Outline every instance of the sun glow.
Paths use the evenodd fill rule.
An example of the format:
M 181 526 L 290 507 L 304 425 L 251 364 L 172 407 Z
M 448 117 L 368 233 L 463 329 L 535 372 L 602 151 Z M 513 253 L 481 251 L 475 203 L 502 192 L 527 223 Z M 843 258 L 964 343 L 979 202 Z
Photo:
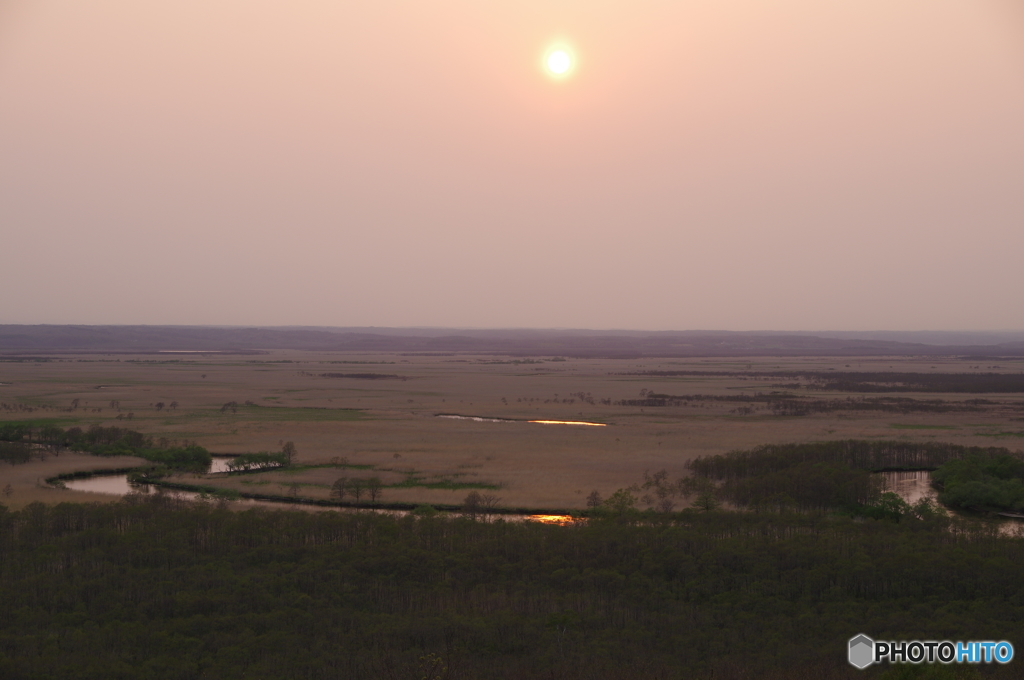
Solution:
M 545 69 L 549 75 L 558 78 L 562 78 L 570 75 L 573 70 L 575 63 L 575 59 L 573 53 L 566 47 L 555 47 L 548 50 L 545 55 L 543 63 Z
M 561 526 L 567 526 L 582 521 L 582 519 L 573 517 L 569 515 L 541 515 L 530 515 L 527 519 L 530 521 Z
M 546 424 L 575 425 L 582 426 L 605 427 L 607 424 L 581 421 L 572 421 L 550 420 L 530 420 L 529 423 Z

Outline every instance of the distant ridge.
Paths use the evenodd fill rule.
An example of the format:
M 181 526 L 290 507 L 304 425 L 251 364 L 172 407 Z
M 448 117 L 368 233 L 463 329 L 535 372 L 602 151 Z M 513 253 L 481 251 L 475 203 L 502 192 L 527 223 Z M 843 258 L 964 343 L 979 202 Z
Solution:
M 33 325 L 0 325 L 0 351 L 6 354 L 80 352 L 150 353 L 172 351 L 240 352 L 279 349 L 352 352 L 469 353 L 532 356 L 615 357 L 832 356 L 921 356 L 1024 357 L 1024 333 L 949 333 L 957 339 L 981 338 L 1004 341 L 939 344 L 895 340 L 899 332 L 865 332 L 866 338 L 853 333 L 797 333 L 706 331 L 635 331 L 497 329 L 254 327 Z M 944 336 L 940 333 L 906 333 L 908 337 Z

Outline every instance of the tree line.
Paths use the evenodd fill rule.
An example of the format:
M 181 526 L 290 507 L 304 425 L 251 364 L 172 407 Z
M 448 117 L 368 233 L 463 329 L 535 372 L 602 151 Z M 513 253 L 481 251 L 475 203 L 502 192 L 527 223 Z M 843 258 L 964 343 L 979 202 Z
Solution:
M 158 440 L 137 431 L 116 426 L 106 427 L 94 425 L 86 429 L 75 427 L 65 429 L 46 423 L 21 422 L 3 424 L 0 428 L 0 458 L 9 462 L 28 462 L 29 457 L 22 453 L 36 447 L 52 451 L 66 449 L 104 457 L 121 456 L 135 456 L 157 464 L 166 470 L 204 472 L 211 466 L 212 458 L 206 449 L 194 443 L 185 442 L 180 446 L 170 446 L 165 437 Z M 153 469 L 150 474 L 159 474 L 159 469 Z M 13 453 L 5 454 L 8 449 Z
M 695 488 L 704 480 L 705 493 L 741 507 L 778 510 L 790 508 L 806 511 L 836 511 L 898 518 L 913 511 L 894 494 L 886 494 L 881 480 L 873 472 L 900 470 L 936 470 L 935 481 L 968 479 L 964 471 L 958 478 L 945 470 L 975 470 L 980 460 L 1007 474 L 1001 480 L 989 480 L 990 491 L 998 485 L 1006 494 L 1021 485 L 1020 476 L 1014 482 L 1012 475 L 1024 469 L 1024 454 L 997 447 L 968 447 L 945 443 L 916 443 L 889 441 L 846 440 L 797 444 L 770 445 L 693 459 L 686 466 L 694 475 L 679 482 Z M 967 490 L 975 507 L 981 506 L 975 486 L 959 487 L 955 484 L 938 499 L 950 507 L 967 508 Z M 1019 495 L 1020 507 L 1024 510 L 1024 490 L 1023 486 Z M 934 510 L 921 505 L 916 512 L 927 513 Z M 1006 499 L 1001 508 L 1018 507 Z
M 938 499 L 944 504 L 961 510 L 1024 513 L 1024 461 L 1020 455 L 1013 455 L 997 450 L 980 450 L 958 459 L 952 460 L 939 467 L 932 475 L 933 480 L 941 489 Z
M 807 388 L 816 389 L 868 393 L 873 392 L 964 393 L 1024 393 L 1024 373 L 998 373 L 994 372 L 960 373 L 917 373 L 886 371 L 872 372 L 846 371 L 679 371 L 651 370 L 626 373 L 621 375 L 643 375 L 655 377 L 725 377 L 761 380 L 788 379 L 805 379 Z

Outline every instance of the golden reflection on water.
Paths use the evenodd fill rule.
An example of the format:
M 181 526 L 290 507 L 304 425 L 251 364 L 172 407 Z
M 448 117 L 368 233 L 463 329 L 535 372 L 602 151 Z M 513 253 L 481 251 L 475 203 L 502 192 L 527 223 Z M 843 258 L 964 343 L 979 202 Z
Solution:
M 526 519 L 530 521 L 553 525 L 564 526 L 572 525 L 578 521 L 583 521 L 568 515 L 529 515 Z
M 581 421 L 571 421 L 549 420 L 530 420 L 529 423 L 550 424 L 575 425 L 603 427 L 607 426 L 606 424 Z

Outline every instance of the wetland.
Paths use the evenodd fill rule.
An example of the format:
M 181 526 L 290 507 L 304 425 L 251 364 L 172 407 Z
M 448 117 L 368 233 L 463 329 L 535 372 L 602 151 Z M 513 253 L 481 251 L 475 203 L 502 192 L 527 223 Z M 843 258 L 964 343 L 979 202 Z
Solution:
M 1017 566 L 1024 557 L 1016 520 L 999 520 L 993 506 L 945 512 L 931 478 L 939 474 L 961 502 L 1019 504 L 1014 485 L 1024 420 L 1024 393 L 1014 391 L 1024 362 L 1008 357 L 986 363 L 952 357 L 507 358 L 459 353 L 430 354 L 269 351 L 262 354 L 56 355 L 0 363 L 0 553 L 0 673 L 5 677 L 297 678 L 568 679 L 896 678 L 887 668 L 856 672 L 845 662 L 844 641 L 861 630 L 883 637 L 1007 639 L 1024 645 L 1024 591 Z M 389 366 L 382 375 L 337 371 L 338 362 Z M 939 668 L 935 679 L 982 677 Z M 993 668 L 984 677 L 1015 677 L 1013 668 Z

